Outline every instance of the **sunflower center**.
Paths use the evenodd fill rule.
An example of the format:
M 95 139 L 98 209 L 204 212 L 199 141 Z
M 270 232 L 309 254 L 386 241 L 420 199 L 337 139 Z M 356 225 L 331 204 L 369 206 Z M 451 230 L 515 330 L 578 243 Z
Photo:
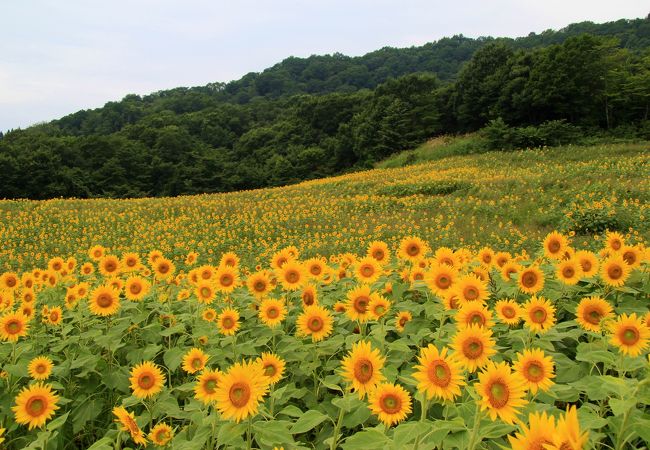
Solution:
M 59 316 L 58 312 L 54 311 L 50 313 L 50 320 L 51 322 L 55 322 L 58 321 L 59 317 Z
M 221 285 L 227 287 L 231 286 L 232 285 L 234 281 L 233 277 L 229 274 L 225 274 L 221 276 L 220 281 Z
M 317 332 L 323 329 L 324 324 L 323 320 L 319 317 L 313 317 L 309 319 L 308 324 L 308 328 L 313 332 Z
M 145 389 L 149 389 L 153 387 L 155 383 L 154 375 L 146 373 L 148 374 L 146 374 L 141 375 L 138 379 L 138 384 L 140 388 Z
M 230 317 L 225 317 L 222 322 L 224 328 L 228 329 L 233 327 L 234 326 L 234 322 L 232 318 Z
M 532 272 L 527 272 L 522 275 L 522 282 L 523 286 L 527 288 L 531 288 L 534 287 L 537 281 L 537 276 Z
M 362 383 L 366 383 L 372 379 L 373 373 L 373 366 L 372 362 L 367 359 L 363 358 L 358 360 L 355 364 L 354 369 L 354 375 L 357 380 Z
M 483 354 L 483 345 L 481 341 L 475 338 L 471 338 L 466 340 L 463 346 L 463 352 L 466 357 L 470 359 L 475 359 L 479 357 Z
M 26 404 L 25 409 L 29 415 L 33 417 L 37 417 L 41 415 L 46 411 L 47 407 L 47 399 L 41 396 L 34 396 L 29 398 Z
M 407 253 L 411 256 L 415 256 L 419 254 L 420 250 L 419 246 L 415 244 L 412 244 L 407 247 Z
M 6 324 L 5 329 L 7 330 L 8 334 L 16 334 L 20 332 L 22 328 L 20 321 L 16 320 L 11 320 Z
M 575 271 L 573 267 L 567 266 L 568 267 L 564 267 L 562 273 L 565 278 L 571 278 L 575 275 Z
M 614 280 L 621 278 L 623 271 L 621 267 L 617 265 L 613 265 L 609 267 L 607 271 L 610 278 Z
M 195 369 L 200 369 L 203 365 L 202 360 L 199 358 L 194 358 L 191 363 L 191 366 Z
M 526 448 L 529 450 L 544 450 L 547 448 L 546 444 L 552 444 L 552 442 L 544 437 L 540 437 L 531 441 Z
M 116 264 L 112 261 L 108 261 L 105 265 L 105 267 L 106 271 L 111 272 L 115 271 L 116 269 Z
M 505 406 L 508 402 L 509 398 L 509 390 L 505 383 L 499 380 L 492 382 L 489 388 L 489 401 L 493 407 L 497 408 L 501 408 Z
M 158 271 L 162 274 L 166 274 L 170 269 L 169 265 L 165 263 L 158 265 Z
M 277 308 L 275 307 L 269 307 L 267 311 L 267 316 L 272 319 L 276 318 L 279 316 L 279 312 Z
M 211 292 L 210 288 L 206 287 L 202 287 L 201 290 L 201 296 L 205 298 L 206 298 L 210 297 L 211 293 Z
M 208 394 L 212 394 L 216 391 L 217 384 L 216 380 L 212 379 L 208 379 L 204 384 L 204 389 Z
M 537 307 L 532 310 L 530 315 L 532 321 L 539 324 L 544 323 L 547 317 L 547 313 L 544 309 L 540 307 Z
M 377 305 L 374 309 L 374 313 L 379 316 L 385 313 L 386 309 L 383 305 Z
M 274 376 L 277 372 L 277 371 L 276 367 L 272 364 L 268 364 L 264 366 L 264 374 L 269 377 L 270 377 Z
M 250 387 L 246 383 L 238 382 L 232 385 L 229 391 L 229 398 L 232 404 L 237 408 L 241 408 L 247 405 L 250 399 L 251 395 Z
M 305 305 L 309 306 L 313 304 L 314 302 L 314 298 L 311 292 L 304 292 L 302 296 L 303 302 Z
M 629 265 L 633 265 L 636 261 L 636 256 L 634 252 L 628 251 L 623 254 L 623 258 L 626 262 Z
M 129 267 L 134 267 L 136 264 L 136 260 L 133 258 L 129 258 L 128 260 L 127 258 L 126 265 Z
M 254 290 L 258 292 L 263 292 L 266 288 L 266 283 L 260 280 L 254 283 Z
M 621 248 L 622 244 L 620 240 L 613 240 L 611 243 L 611 247 L 615 250 L 619 250 Z
M 591 269 L 592 268 L 592 264 L 589 260 L 585 259 L 581 261 L 580 264 L 584 272 L 589 272 Z
M 286 273 L 285 278 L 289 283 L 296 283 L 299 281 L 300 277 L 299 273 L 295 270 L 291 270 Z
M 36 373 L 41 374 L 42 374 L 46 373 L 46 369 L 47 370 L 44 364 L 38 364 L 35 368 Z
M 594 325 L 598 325 L 599 324 L 602 317 L 602 313 L 595 309 L 591 309 L 593 310 L 588 311 L 584 316 L 585 321 L 589 323 Z
M 509 306 L 506 306 L 502 308 L 502 312 L 503 316 L 509 319 L 511 319 L 515 318 L 516 314 L 516 313 L 513 307 Z
M 361 314 L 366 312 L 367 311 L 367 307 L 370 299 L 368 297 L 364 296 L 359 296 L 354 300 L 353 304 L 354 308 L 357 312 Z
M 524 371 L 528 380 L 533 382 L 537 382 L 541 381 L 544 377 L 544 370 L 542 365 L 538 362 L 532 361 L 534 362 L 529 362 L 527 366 Z
M 279 259 L 278 257 L 277 263 L 278 267 L 281 267 L 289 260 L 285 257 L 280 257 Z
M 406 317 L 401 317 L 399 320 L 399 325 L 403 328 L 408 321 L 408 318 Z
M 556 253 L 560 251 L 561 247 L 560 241 L 554 240 L 550 242 L 549 241 L 548 248 L 551 253 Z
M 372 266 L 368 265 L 363 265 L 361 268 L 361 272 L 364 277 L 371 277 L 374 273 L 374 269 Z
M 478 312 L 473 312 L 475 313 L 471 313 L 468 317 L 468 324 L 477 324 L 482 326 L 485 325 L 485 319 L 482 314 Z
M 479 295 L 478 289 L 473 286 L 469 286 L 471 287 L 467 287 L 464 291 L 464 295 L 467 300 L 472 301 L 478 299 Z
M 451 284 L 451 278 L 446 275 L 441 275 L 436 279 L 436 284 L 439 288 L 444 289 L 448 289 Z
M 429 367 L 428 376 L 431 382 L 440 387 L 447 387 L 451 380 L 451 372 L 449 366 L 445 361 L 441 360 L 436 360 L 438 361 L 433 361 Z
M 640 338 L 639 331 L 632 327 L 625 327 L 620 334 L 620 339 L 625 345 L 630 346 L 634 345 L 638 342 Z
M 142 291 L 142 287 L 140 284 L 136 283 L 135 283 L 130 286 L 130 292 L 137 295 L 138 294 Z
M 107 308 L 111 306 L 113 302 L 113 301 L 112 297 L 108 294 L 103 293 L 105 294 L 100 294 L 97 299 L 97 304 L 102 308 Z
M 400 398 L 393 394 L 386 394 L 381 398 L 380 403 L 382 409 L 385 413 L 390 414 L 395 414 L 400 411 L 402 406 L 402 402 Z
M 372 254 L 373 258 L 379 261 L 383 260 L 385 255 L 384 256 L 384 252 L 380 249 L 375 249 Z

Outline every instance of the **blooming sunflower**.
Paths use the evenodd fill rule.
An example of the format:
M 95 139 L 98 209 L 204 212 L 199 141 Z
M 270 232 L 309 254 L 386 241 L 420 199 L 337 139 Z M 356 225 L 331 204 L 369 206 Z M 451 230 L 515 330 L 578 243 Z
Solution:
M 422 239 L 413 236 L 409 236 L 404 238 L 400 243 L 399 248 L 399 257 L 408 261 L 415 262 L 425 257 L 429 250 L 428 246 Z
M 496 420 L 497 416 L 504 422 L 511 424 L 515 423 L 517 411 L 527 403 L 524 397 L 526 393 L 526 386 L 525 382 L 519 374 L 512 372 L 510 367 L 505 361 L 497 364 L 489 360 L 485 369 L 478 374 L 478 382 L 476 386 L 477 391 L 480 396 L 479 404 L 482 411 L 487 410 L 492 420 Z
M 433 259 L 436 263 L 440 265 L 444 264 L 453 267 L 457 267 L 459 264 L 458 256 L 454 252 L 453 250 L 447 247 L 439 247 L 434 253 Z
M 405 419 L 408 414 L 412 412 L 411 403 L 412 403 L 410 394 L 401 386 L 388 383 L 381 383 L 376 388 L 369 392 L 368 400 L 370 410 L 388 427 Z
M 216 289 L 211 281 L 200 280 L 196 285 L 195 292 L 197 299 L 199 303 L 208 304 L 212 303 L 216 297 Z
M 546 450 L 582 450 L 586 447 L 589 437 L 589 431 L 581 432 L 580 426 L 575 405 L 567 406 L 567 412 L 558 419 L 556 430 L 553 436 L 551 445 L 546 445 Z
M 538 348 L 534 348 L 517 354 L 517 360 L 513 362 L 513 368 L 515 372 L 519 373 L 526 382 L 529 390 L 534 394 L 539 390 L 548 391 L 554 383 L 551 379 L 555 377 L 554 370 L 553 360 L 551 356 L 546 356 L 542 350 Z
M 302 289 L 301 294 L 301 298 L 303 307 L 310 306 L 314 304 L 318 304 L 318 293 L 316 288 L 313 284 L 308 284 Z
M 235 266 L 227 265 L 221 265 L 218 269 L 215 275 L 215 281 L 214 285 L 219 292 L 227 293 L 231 293 L 239 284 L 239 275 L 238 271 Z
M 354 390 L 361 399 L 379 383 L 385 379 L 381 371 L 384 365 L 385 359 L 380 353 L 378 349 L 373 349 L 370 343 L 365 341 L 361 341 L 353 344 L 352 349 L 342 361 L 342 374 L 343 378 L 350 382 Z
M 574 285 L 578 283 L 583 275 L 581 267 L 579 263 L 575 258 L 571 258 L 562 261 L 557 264 L 556 269 L 556 276 L 559 280 L 565 284 L 570 285 Z
M 510 326 L 518 325 L 522 318 L 522 310 L 520 306 L 516 301 L 507 299 L 505 300 L 499 300 L 495 305 L 496 314 L 500 321 Z
M 62 308 L 58 306 L 54 307 L 53 307 L 49 310 L 47 318 L 47 322 L 52 325 L 60 325 L 62 321 Z
M 601 265 L 600 274 L 603 281 L 608 285 L 616 287 L 624 285 L 630 273 L 630 266 L 625 261 L 621 255 L 615 254 L 606 259 Z
M 522 292 L 530 294 L 535 294 L 541 290 L 544 286 L 544 275 L 542 271 L 536 266 L 531 266 L 526 268 L 525 268 L 519 272 L 518 281 L 519 288 Z
M 281 324 L 286 317 L 287 311 L 284 301 L 276 299 L 264 299 L 259 307 L 258 316 L 263 323 L 271 328 L 274 328 Z
M 595 254 L 589 251 L 583 250 L 576 252 L 574 257 L 578 262 L 585 277 L 590 277 L 594 275 L 598 272 L 599 265 L 598 260 Z
M 94 315 L 109 316 L 114 314 L 120 309 L 120 304 L 119 293 L 111 287 L 105 285 L 98 287 L 94 290 L 88 300 L 90 310 Z
M 451 347 L 455 350 L 458 359 L 462 366 L 470 372 L 475 372 L 477 369 L 486 365 L 490 357 L 496 353 L 495 347 L 495 342 L 492 338 L 492 332 L 490 329 L 473 325 L 459 330 L 452 339 Z
M 487 288 L 487 283 L 472 274 L 468 274 L 458 279 L 454 284 L 452 288 L 453 292 L 461 305 L 472 302 L 485 303 L 489 296 L 489 292 Z
M 351 320 L 356 320 L 362 323 L 370 319 L 371 315 L 369 308 L 369 305 L 373 297 L 369 286 L 363 285 L 349 291 L 347 294 L 347 308 L 346 313 Z
M 466 303 L 460 306 L 455 315 L 455 319 L 458 327 L 463 328 L 474 324 L 482 327 L 486 327 L 490 328 L 494 325 L 492 312 L 486 307 L 480 303 L 476 302 L 469 302 L 471 303 Z
M 485 267 L 489 268 L 493 265 L 494 261 L 495 252 L 491 248 L 487 247 L 482 247 L 477 254 L 477 260 Z
M 98 266 L 100 272 L 103 276 L 108 277 L 117 276 L 120 272 L 120 260 L 115 256 L 111 255 L 107 255 L 100 259 Z
M 567 237 L 555 231 L 554 231 L 546 236 L 543 243 L 544 254 L 549 258 L 554 259 L 561 259 L 566 251 L 568 247 L 568 242 Z
M 578 305 L 576 311 L 576 320 L 581 327 L 586 330 L 599 333 L 601 330 L 600 322 L 613 316 L 613 308 L 607 301 L 597 296 L 591 296 L 593 297 L 583 298 Z
M 35 380 L 47 380 L 52 372 L 53 365 L 52 361 L 49 357 L 43 356 L 39 356 L 31 360 L 28 366 L 28 370 L 29 376 Z
M 386 265 L 390 260 L 390 252 L 386 243 L 382 241 L 374 241 L 369 244 L 367 252 L 367 256 L 372 258 L 376 260 L 379 264 Z
M 293 291 L 298 290 L 304 284 L 307 277 L 303 265 L 294 260 L 285 262 L 277 272 L 277 276 L 284 290 Z
M 259 403 L 268 389 L 268 379 L 264 374 L 261 365 L 255 362 L 249 362 L 245 361 L 233 365 L 217 384 L 215 395 L 216 399 L 216 406 L 223 419 L 230 420 L 240 421 L 256 414 L 258 410 Z
M 17 274 L 13 272 L 4 272 L 0 277 L 0 288 L 2 289 L 14 291 L 13 290 L 19 287 L 19 279 Z
M 202 319 L 208 322 L 212 322 L 216 320 L 217 316 L 217 312 L 212 308 L 206 308 L 202 313 Z
M 426 395 L 428 399 L 435 397 L 441 400 L 452 400 L 461 394 L 460 388 L 465 385 L 462 368 L 460 364 L 453 355 L 448 354 L 448 348 L 444 346 L 440 352 L 434 345 L 430 344 L 426 348 L 422 348 L 418 357 L 419 364 L 415 366 L 416 371 L 413 375 L 418 382 L 417 390 Z
M 135 253 L 126 253 L 122 255 L 120 263 L 122 270 L 126 272 L 131 272 L 135 271 L 140 267 L 141 263 L 140 257 Z
M 153 262 L 152 266 L 156 279 L 161 280 L 165 280 L 171 278 L 174 274 L 175 270 L 175 266 L 172 261 L 162 256 L 158 256 Z
M 220 260 L 220 265 L 221 267 L 226 266 L 234 268 L 236 268 L 239 266 L 240 258 L 233 252 L 228 252 L 223 254 Z
M 105 254 L 106 250 L 103 246 L 99 245 L 94 245 L 96 246 L 91 247 L 88 252 L 88 256 L 92 259 L 96 261 L 99 261 Z
M 151 286 L 149 282 L 145 279 L 140 277 L 135 276 L 127 279 L 125 283 L 125 295 L 127 299 L 134 301 L 139 301 L 143 299 L 148 293 Z
M 277 270 L 282 268 L 286 263 L 295 259 L 295 258 L 288 253 L 285 248 L 276 253 L 271 257 L 271 261 L 270 263 L 272 268 Z
M 28 317 L 21 312 L 9 312 L 0 317 L 0 337 L 3 341 L 16 342 L 21 337 L 26 336 L 29 329 Z
M 256 361 L 257 363 L 261 365 L 264 376 L 266 377 L 269 384 L 274 384 L 278 382 L 282 377 L 284 372 L 285 366 L 285 362 L 283 359 L 272 353 L 268 353 L 264 352 Z
M 223 378 L 224 374 L 218 370 L 206 369 L 197 377 L 197 382 L 195 386 L 194 385 L 195 399 L 202 401 L 205 405 L 217 400 L 217 387 Z
M 401 311 L 397 313 L 395 327 L 400 333 L 403 332 L 406 325 L 411 319 L 412 321 L 412 314 L 408 311 Z
M 182 362 L 182 366 L 183 370 L 187 372 L 192 374 L 200 371 L 204 369 L 207 362 L 209 358 L 207 354 L 198 348 L 191 348 L 183 357 Z
M 623 235 L 617 232 L 606 232 L 606 248 L 611 250 L 617 252 L 623 248 L 625 244 Z
M 427 285 L 432 292 L 437 295 L 442 296 L 449 291 L 458 275 L 458 271 L 453 267 L 446 264 L 433 264 L 426 273 L 424 279 Z
M 545 412 L 540 413 L 530 413 L 527 427 L 523 422 L 520 424 L 521 432 L 517 432 L 514 436 L 508 436 L 512 450 L 541 450 L 548 449 L 551 444 L 556 431 L 556 426 L 554 416 L 548 416 Z
M 149 434 L 149 438 L 155 445 L 160 446 L 165 446 L 170 442 L 173 437 L 173 430 L 171 426 L 165 423 L 158 423 L 150 430 Z
M 634 357 L 639 355 L 648 346 L 648 342 L 650 338 L 650 329 L 643 323 L 642 319 L 637 317 L 636 312 L 628 316 L 626 313 L 619 315 L 617 320 L 609 324 L 610 338 L 610 342 L 620 350 L 624 354 Z
M 503 280 L 507 282 L 511 282 L 519 272 L 521 270 L 521 266 L 517 262 L 513 261 L 507 261 L 501 268 L 500 272 Z
M 217 318 L 217 326 L 221 334 L 228 336 L 234 335 L 240 327 L 239 319 L 240 317 L 239 313 L 233 308 L 224 308 Z
M 642 259 L 642 253 L 638 246 L 625 246 L 621 249 L 620 254 L 626 263 L 632 268 L 640 266 Z
M 314 258 L 307 259 L 304 263 L 304 267 L 306 272 L 309 277 L 316 280 L 321 279 L 326 273 L 326 263 L 320 258 Z
M 376 295 L 371 295 L 371 299 L 368 305 L 368 309 L 373 320 L 379 320 L 383 316 L 389 311 L 391 304 L 386 298 L 378 294 L 374 294 Z
M 131 388 L 135 397 L 140 398 L 146 398 L 154 396 L 161 391 L 165 383 L 166 378 L 162 371 L 153 362 L 145 361 L 132 368 L 130 372 L 131 376 L 129 379 L 131 384 Z
M 114 407 L 112 412 L 116 417 L 115 422 L 121 425 L 121 431 L 128 431 L 132 439 L 136 444 L 146 446 L 148 441 L 144 436 L 143 432 L 140 428 L 135 420 L 134 412 L 128 412 L 125 408 L 120 406 L 121 407 Z
M 296 333 L 300 336 L 311 336 L 313 342 L 319 341 L 328 336 L 332 331 L 332 324 L 333 320 L 328 310 L 318 305 L 313 305 L 308 307 L 304 308 L 303 312 L 298 316 L 296 323 L 298 329 Z
M 18 424 L 27 425 L 29 430 L 43 426 L 55 413 L 59 408 L 56 404 L 60 398 L 56 394 L 52 392 L 52 385 L 38 382 L 29 386 L 25 386 L 15 398 L 16 405 L 11 408 L 15 415 L 15 419 Z
M 267 271 L 259 271 L 250 275 L 247 279 L 246 285 L 248 289 L 252 295 L 258 298 L 262 298 L 266 296 L 273 288 L 270 275 Z
M 555 315 L 555 308 L 550 301 L 541 297 L 532 296 L 523 306 L 523 318 L 527 326 L 533 331 L 540 333 L 544 333 L 555 324 L 556 320 Z
M 367 256 L 359 260 L 355 265 L 354 274 L 361 283 L 370 284 L 374 283 L 378 279 L 382 272 L 382 268 L 378 261 L 372 257 Z
M 344 302 L 338 301 L 340 302 L 336 302 L 333 307 L 334 311 L 338 313 L 343 313 L 347 311 L 347 304 Z

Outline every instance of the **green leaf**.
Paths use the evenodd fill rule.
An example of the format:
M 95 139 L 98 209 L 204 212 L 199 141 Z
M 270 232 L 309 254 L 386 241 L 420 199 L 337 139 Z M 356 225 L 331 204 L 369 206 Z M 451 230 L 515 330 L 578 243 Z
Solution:
M 291 434 L 298 434 L 306 432 L 312 429 L 324 421 L 329 417 L 320 412 L 315 410 L 309 410 L 302 415 L 293 425 L 290 430 Z
M 103 437 L 88 448 L 87 450 L 113 450 L 113 440 L 107 437 Z
M 332 400 L 332 404 L 343 410 L 344 412 L 348 412 L 352 410 L 356 406 L 361 402 L 356 395 L 350 394 L 340 398 L 336 398 Z
M 64 425 L 69 415 L 69 411 L 68 413 L 56 418 L 47 425 L 47 430 L 52 431 L 57 429 Z
M 376 450 L 384 448 L 391 443 L 390 439 L 382 432 L 376 429 L 368 429 L 357 433 L 347 438 L 341 446 L 344 450 L 367 450 L 371 449 Z
M 283 444 L 291 444 L 294 442 L 288 427 L 289 427 L 290 423 L 285 421 L 276 420 L 271 422 L 260 421 L 253 423 L 253 432 L 255 435 L 255 439 L 260 443 L 270 446 L 275 446 Z
M 179 366 L 181 362 L 183 356 L 185 352 L 182 348 L 174 347 L 169 349 L 165 352 L 163 356 L 163 360 L 168 369 L 172 371 L 176 370 Z

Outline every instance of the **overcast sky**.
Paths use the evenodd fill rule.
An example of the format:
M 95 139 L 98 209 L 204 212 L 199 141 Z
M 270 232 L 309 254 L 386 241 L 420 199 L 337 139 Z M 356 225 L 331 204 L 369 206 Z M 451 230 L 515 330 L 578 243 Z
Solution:
M 108 101 L 120 99 L 129 93 L 145 94 L 162 89 L 236 79 L 251 71 L 259 71 L 287 57 L 339 52 L 349 55 L 360 55 L 384 46 L 405 47 L 421 44 L 456 34 L 474 37 L 491 35 L 516 37 L 585 20 L 602 22 L 624 18 L 645 17 L 650 11 L 650 4 L 643 0 L 455 0 L 404 0 L 394 1 L 372 0 L 101 0 L 0 0 L 0 131 L 54 119 L 81 109 L 100 107 Z

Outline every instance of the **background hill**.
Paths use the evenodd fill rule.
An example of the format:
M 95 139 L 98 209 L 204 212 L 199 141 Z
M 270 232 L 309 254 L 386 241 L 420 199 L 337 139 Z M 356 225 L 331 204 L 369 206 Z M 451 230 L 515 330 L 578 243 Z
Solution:
M 339 54 L 287 59 L 262 72 L 248 74 L 237 81 L 161 91 L 145 96 L 131 95 L 98 109 L 81 111 L 51 122 L 7 133 L 0 141 L 0 196 L 9 198 L 96 197 L 141 197 L 229 191 L 281 185 L 367 167 L 393 154 L 416 146 L 433 136 L 484 130 L 487 149 L 558 144 L 579 141 L 586 135 L 604 133 L 635 138 L 650 138 L 650 20 L 646 18 L 598 24 L 586 22 L 517 39 L 452 37 L 422 46 L 403 49 L 385 48 L 360 57 L 349 57 Z

